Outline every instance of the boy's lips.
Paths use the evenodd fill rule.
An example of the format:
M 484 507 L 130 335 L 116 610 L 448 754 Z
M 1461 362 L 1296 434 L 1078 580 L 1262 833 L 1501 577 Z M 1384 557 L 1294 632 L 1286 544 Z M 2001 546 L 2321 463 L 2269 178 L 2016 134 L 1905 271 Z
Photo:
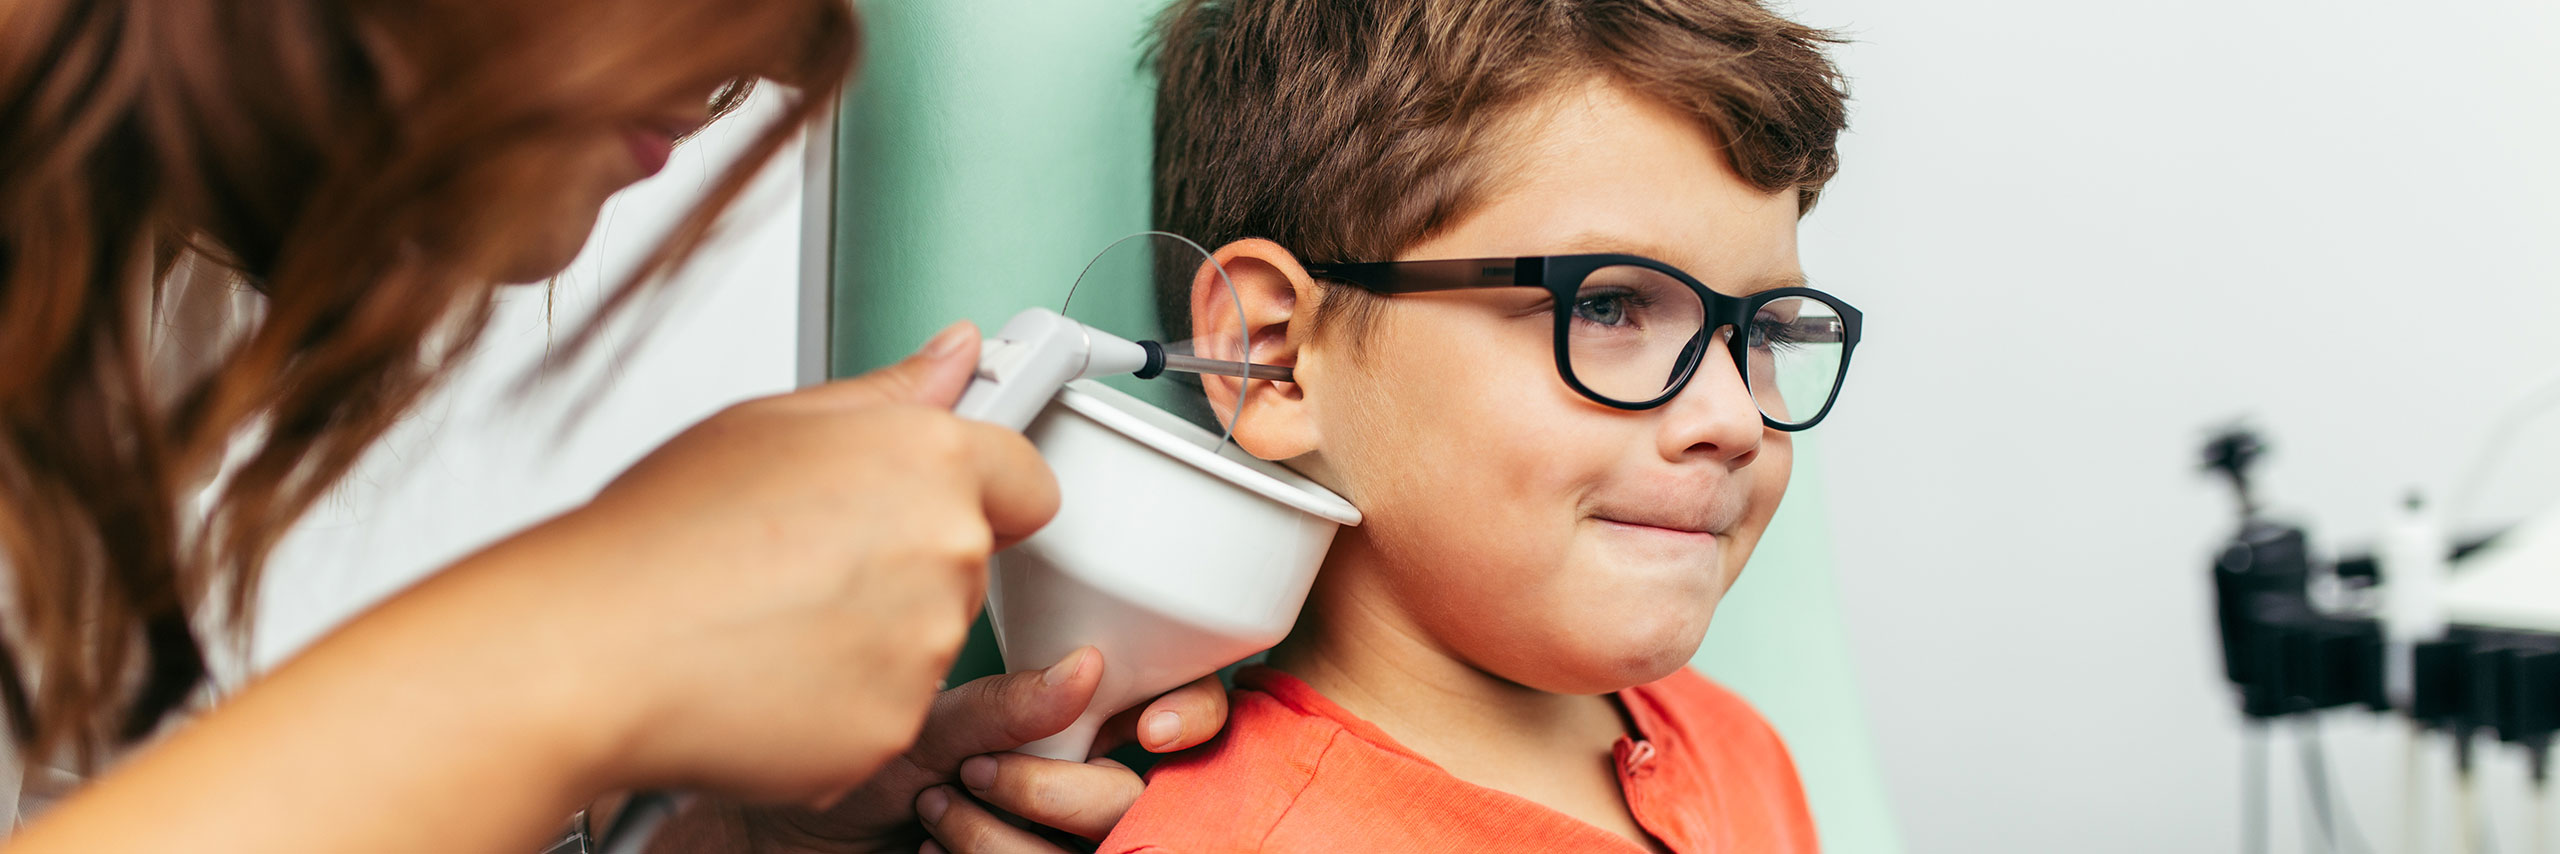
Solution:
M 1702 500 L 1687 497 L 1654 501 L 1631 501 L 1604 506 L 1591 513 L 1592 518 L 1622 525 L 1686 534 L 1720 535 L 1734 527 L 1743 515 L 1744 503 L 1736 498 L 1718 496 Z
M 1667 533 L 1692 536 L 1717 536 L 1721 531 L 1678 524 L 1666 524 L 1634 521 L 1603 516 L 1594 516 L 1600 521 L 1615 525 Z

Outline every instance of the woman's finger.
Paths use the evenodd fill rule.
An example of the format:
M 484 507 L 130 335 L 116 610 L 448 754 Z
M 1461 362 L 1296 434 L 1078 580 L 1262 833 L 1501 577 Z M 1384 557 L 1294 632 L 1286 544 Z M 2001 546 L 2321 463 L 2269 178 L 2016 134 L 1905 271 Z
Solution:
M 1223 728 L 1229 711 L 1226 688 L 1213 673 L 1162 696 L 1146 706 L 1147 712 L 1136 722 L 1138 743 L 1153 752 L 1170 752 L 1187 749 L 1210 740 Z
M 959 428 L 970 449 L 969 458 L 975 465 L 979 476 L 982 508 L 999 551 L 1030 536 L 1054 518 L 1061 499 L 1053 472 L 1032 443 L 1022 434 L 999 426 L 977 422 L 964 422 Z
M 1120 713 L 1107 722 L 1094 750 L 1097 755 L 1128 743 L 1137 743 L 1150 752 L 1167 753 L 1190 748 L 1213 738 L 1224 726 L 1228 712 L 1226 690 L 1216 675 L 1212 674 L 1161 695 L 1149 704 Z
M 1110 759 L 1095 759 L 1083 764 L 1014 753 L 973 756 L 961 764 L 959 778 L 972 794 L 985 803 L 1038 824 L 1097 841 L 1108 835 L 1142 792 L 1145 784 L 1134 771 Z
M 937 844 L 952 854 L 1065 854 L 1064 850 L 1030 832 L 1008 824 L 967 796 L 949 787 L 938 786 L 922 791 L 915 803 L 917 813 Z
M 937 776 L 936 782 L 950 780 L 963 759 L 977 754 L 1011 750 L 1064 730 L 1077 719 L 1100 684 L 1100 653 L 1084 646 L 1043 670 L 1029 670 L 984 677 L 941 692 L 935 699 L 918 740 L 907 753 L 908 764 Z
M 974 373 L 980 337 L 974 325 L 961 321 L 943 329 L 915 353 L 895 364 L 852 378 L 833 381 L 799 391 L 787 396 L 796 401 L 852 408 L 885 404 L 921 404 L 948 410 L 962 394 Z

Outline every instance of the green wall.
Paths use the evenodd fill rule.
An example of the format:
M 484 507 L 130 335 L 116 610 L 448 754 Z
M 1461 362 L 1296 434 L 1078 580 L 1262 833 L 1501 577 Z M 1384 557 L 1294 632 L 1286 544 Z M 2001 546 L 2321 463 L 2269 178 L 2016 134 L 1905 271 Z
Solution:
M 1136 48 L 1159 0 L 1098 0 L 1076 3 L 994 0 L 865 2 L 866 58 L 840 125 L 831 368 L 840 377 L 893 362 L 951 319 L 966 317 L 991 328 L 1024 306 L 1057 306 L 1082 265 L 1111 240 L 1146 227 L 1151 82 L 1140 71 Z M 1774 722 L 1794 751 L 1828 849 L 1845 852 L 1900 851 L 1856 690 L 1829 554 L 1817 437 L 1800 438 L 1796 483 L 1751 567 L 1719 612 L 1697 663 L 1702 670 L 1750 699 Z M 956 671 L 963 676 L 995 672 L 993 646 L 982 630 Z
M 1829 548 L 1832 535 L 1826 522 L 1819 429 L 1795 437 L 1795 468 L 1787 496 L 1747 568 L 1718 608 L 1694 666 L 1753 703 L 1784 736 L 1803 778 L 1827 850 L 1839 852 L 1897 852 L 1901 850 L 1856 681 Z
M 865 3 L 866 57 L 840 130 L 835 368 L 840 375 L 894 362 L 940 326 L 963 316 L 991 328 L 1024 306 L 1058 306 L 1083 264 L 1110 241 L 1146 227 L 1151 91 L 1139 76 L 1135 49 L 1150 2 L 904 2 Z

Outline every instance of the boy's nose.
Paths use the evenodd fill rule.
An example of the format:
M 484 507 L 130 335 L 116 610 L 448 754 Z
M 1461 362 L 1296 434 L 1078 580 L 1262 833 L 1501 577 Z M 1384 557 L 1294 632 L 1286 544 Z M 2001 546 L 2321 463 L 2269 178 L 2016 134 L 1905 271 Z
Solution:
M 1658 446 L 1665 459 L 1676 462 L 1702 457 L 1723 463 L 1729 468 L 1740 468 L 1756 457 L 1764 431 L 1759 409 L 1731 355 L 1728 326 L 1705 339 L 1703 356 L 1686 387 L 1663 407 L 1663 416 L 1657 436 Z

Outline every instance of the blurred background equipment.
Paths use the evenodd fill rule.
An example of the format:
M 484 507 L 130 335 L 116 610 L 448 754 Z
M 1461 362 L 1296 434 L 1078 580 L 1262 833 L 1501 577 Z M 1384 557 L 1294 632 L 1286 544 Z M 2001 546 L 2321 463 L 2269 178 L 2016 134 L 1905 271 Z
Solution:
M 2560 590 L 2555 575 L 2560 516 L 2551 514 L 2510 530 L 2451 541 L 2423 498 L 2413 493 L 2384 529 L 2374 552 L 2318 561 L 2304 527 L 2268 518 L 2250 477 L 2267 446 L 2254 431 L 2237 426 L 2215 434 L 2204 448 L 2204 468 L 2227 479 L 2237 496 L 2238 528 L 2212 562 L 2223 669 L 2245 721 L 2243 851 L 2269 851 L 2270 768 L 2277 730 L 2290 729 L 2306 800 L 2308 849 L 2342 852 L 2492 852 L 2491 817 L 2476 797 L 2477 750 L 2504 748 L 2522 755 L 2533 792 L 2527 837 L 2533 852 L 2551 851 L 2551 808 L 2546 784 L 2551 743 L 2560 723 Z M 2352 709 L 2406 719 L 2399 846 L 2377 849 L 2358 831 L 2358 814 L 2337 797 L 2320 730 L 2323 716 Z M 2431 832 L 2421 743 L 2440 738 L 2451 744 L 2454 777 L 2447 819 Z

